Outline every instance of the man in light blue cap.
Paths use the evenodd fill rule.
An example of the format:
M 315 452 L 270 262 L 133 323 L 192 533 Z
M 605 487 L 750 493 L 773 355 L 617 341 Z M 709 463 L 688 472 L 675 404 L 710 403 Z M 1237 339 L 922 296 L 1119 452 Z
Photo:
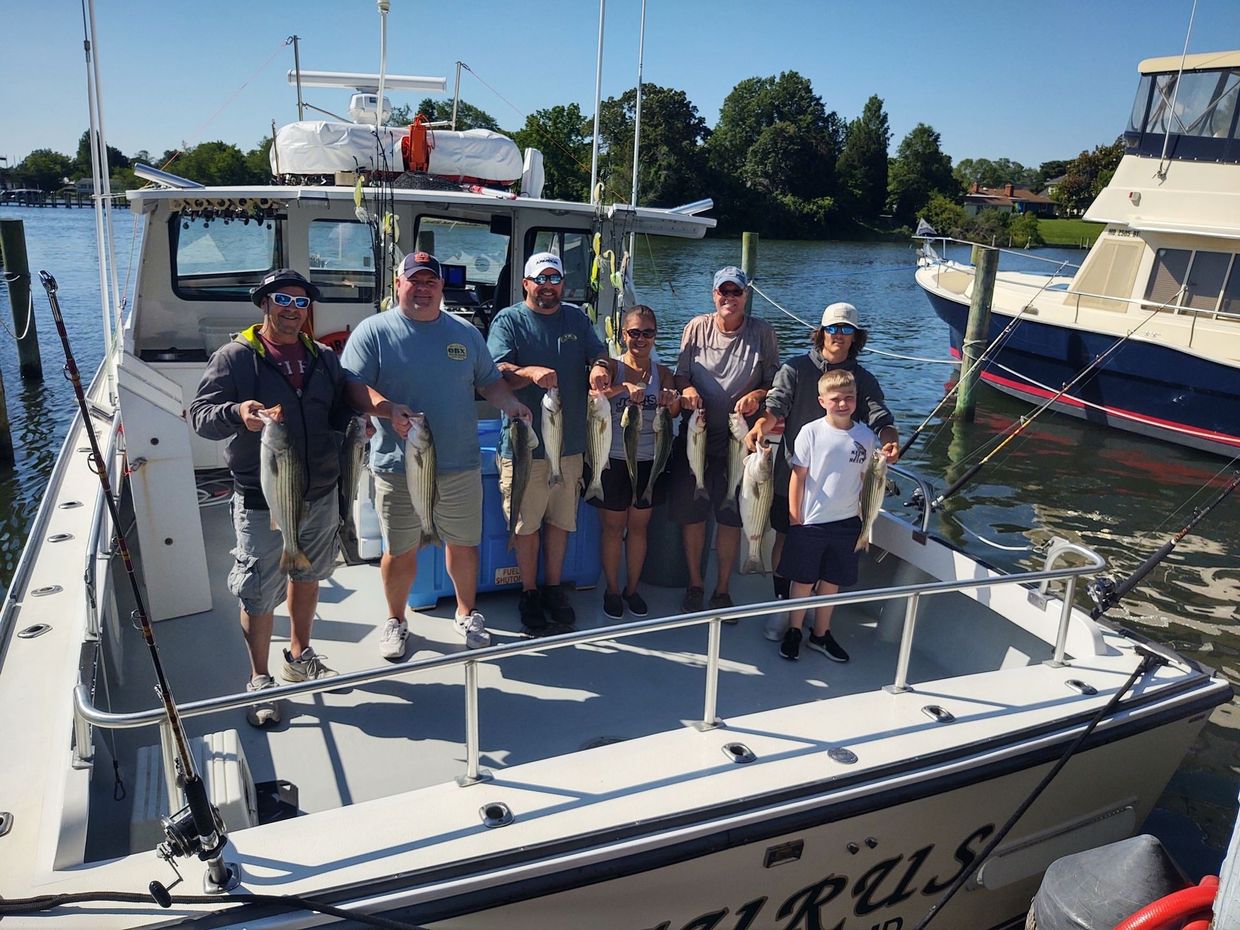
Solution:
M 694 317 L 685 327 L 676 369 L 675 387 L 682 392 L 682 410 L 705 410 L 708 436 L 705 482 L 710 501 L 697 499 L 682 440 L 678 444 L 669 485 L 669 515 L 681 525 L 690 581 L 681 606 L 687 613 L 703 609 L 704 591 L 700 562 L 705 548 L 705 519 L 712 509 L 716 520 L 717 579 L 709 605 L 712 610 L 733 606 L 728 587 L 739 549 L 741 521 L 734 488 L 727 488 L 729 433 L 729 417 L 734 411 L 750 421 L 759 411 L 779 365 L 778 339 L 769 322 L 745 314 L 748 278 L 741 269 L 729 265 L 716 272 L 713 279 L 714 312 Z

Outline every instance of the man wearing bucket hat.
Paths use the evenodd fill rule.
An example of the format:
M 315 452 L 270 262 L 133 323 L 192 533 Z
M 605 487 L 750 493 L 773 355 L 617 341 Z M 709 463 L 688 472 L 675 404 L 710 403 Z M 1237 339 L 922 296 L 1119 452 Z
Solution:
M 829 370 L 842 369 L 852 372 L 856 381 L 857 402 L 853 419 L 867 425 L 876 434 L 883 453 L 891 463 L 898 459 L 899 439 L 895 421 L 877 379 L 856 360 L 866 343 L 869 333 L 859 325 L 859 315 L 855 306 L 846 302 L 835 302 L 824 308 L 819 327 L 814 331 L 809 352 L 790 359 L 781 366 L 765 399 L 763 413 L 746 438 L 746 444 L 751 449 L 783 422 L 783 451 L 776 456 L 775 493 L 770 516 L 771 526 L 777 533 L 773 561 L 777 566 L 789 524 L 788 507 L 790 458 L 798 434 L 805 425 L 822 417 L 817 387 L 819 377 Z M 765 631 L 767 638 L 777 642 L 782 636 L 787 622 L 786 616 L 774 615 L 768 619 Z M 773 580 L 776 599 L 786 599 L 789 594 L 789 580 L 775 573 Z
M 527 631 L 536 634 L 548 631 L 548 619 L 560 629 L 573 629 L 576 616 L 560 584 L 569 534 L 575 531 L 586 436 L 587 392 L 611 387 L 606 350 L 588 317 L 577 306 L 563 303 L 564 269 L 559 257 L 551 252 L 534 253 L 525 263 L 523 278 L 524 300 L 499 312 L 491 326 L 487 345 L 506 380 L 529 410 L 539 410 L 546 391 L 557 387 L 561 399 L 564 430 L 561 454 L 562 483 L 549 485 L 540 417 L 534 417 L 532 425 L 539 441 L 516 523 L 516 554 L 523 587 L 519 603 L 520 620 Z M 500 485 L 506 512 L 511 506 L 513 458 L 506 427 L 501 434 Z M 540 548 L 544 556 L 544 583 L 541 592 L 536 584 Z
M 728 265 L 714 274 L 712 290 L 715 312 L 694 317 L 684 328 L 675 376 L 676 387 L 682 391 L 682 409 L 706 411 L 707 447 L 705 482 L 709 500 L 697 500 L 682 439 L 678 441 L 669 482 L 668 514 L 681 525 L 689 582 L 681 607 L 686 612 L 702 611 L 704 592 L 701 564 L 706 542 L 706 519 L 713 510 L 716 524 L 717 574 L 714 591 L 708 603 L 712 610 L 733 606 L 728 584 L 737 560 L 741 535 L 741 519 L 734 489 L 727 488 L 730 415 L 736 412 L 748 420 L 757 414 L 779 363 L 778 337 L 769 322 L 745 313 L 748 278 L 741 269 Z
M 240 620 L 252 663 L 248 691 L 274 689 L 268 658 L 275 608 L 287 598 L 290 616 L 290 645 L 283 652 L 282 678 L 290 683 L 336 675 L 309 644 L 321 581 L 331 576 L 335 561 L 339 514 L 336 491 L 339 474 L 339 434 L 352 414 L 344 395 L 345 379 L 335 353 L 303 332 L 319 288 L 293 269 L 278 269 L 267 274 L 251 292 L 252 302 L 263 311 L 263 321 L 244 330 L 212 355 L 188 413 L 195 432 L 207 439 L 228 441 L 225 457 L 233 479 L 232 513 L 236 537 L 235 560 L 227 585 L 240 602 Z M 273 527 L 260 479 L 260 440 L 264 419 L 277 406 L 296 452 L 306 464 L 306 507 L 297 539 L 310 567 L 285 571 L 280 565 L 284 544 L 280 531 Z M 280 722 L 280 703 L 271 701 L 249 707 L 246 718 L 256 727 Z
M 475 391 L 507 414 L 529 417 L 529 411 L 518 401 L 499 374 L 476 327 L 441 308 L 444 283 L 441 265 L 433 255 L 419 250 L 404 257 L 397 278 L 397 308 L 365 318 L 348 338 L 341 359 L 349 381 L 349 398 L 355 407 L 380 419 L 371 444 L 371 466 L 375 480 L 375 501 L 385 544 L 380 570 L 389 615 L 380 632 L 379 654 L 390 661 L 403 659 L 409 634 L 405 607 L 416 576 L 419 546 L 423 533 L 406 480 L 405 443 L 415 410 L 421 412 L 434 442 L 436 465 L 433 529 L 445 546 L 445 565 L 457 598 L 453 629 L 472 650 L 490 645 L 490 636 L 476 602 L 483 495 Z

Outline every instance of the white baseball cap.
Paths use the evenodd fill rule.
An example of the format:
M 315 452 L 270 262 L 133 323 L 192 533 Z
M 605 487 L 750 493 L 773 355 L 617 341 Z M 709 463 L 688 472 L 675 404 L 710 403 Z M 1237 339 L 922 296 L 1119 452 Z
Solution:
M 549 269 L 563 275 L 563 268 L 560 258 L 551 252 L 539 252 L 529 257 L 524 268 L 524 278 L 532 278 Z
M 859 328 L 857 309 L 852 304 L 844 302 L 837 302 L 827 306 L 823 312 L 820 325 L 825 326 L 835 323 L 846 323 Z

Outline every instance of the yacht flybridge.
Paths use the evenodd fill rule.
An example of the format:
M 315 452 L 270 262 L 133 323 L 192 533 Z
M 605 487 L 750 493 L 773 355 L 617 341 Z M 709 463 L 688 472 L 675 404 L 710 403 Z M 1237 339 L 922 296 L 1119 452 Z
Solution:
M 521 930 L 912 926 L 957 885 L 964 889 L 942 908 L 942 927 L 1005 927 L 1021 920 L 1044 867 L 1060 856 L 1130 834 L 1140 825 L 1214 706 L 1228 700 L 1231 687 L 1214 673 L 1075 607 L 1078 580 L 1104 567 L 1094 552 L 1061 543 L 1038 570 L 1006 575 L 931 535 L 928 514 L 880 513 L 857 587 L 837 595 L 833 630 L 855 658 L 841 666 L 814 654 L 788 664 L 763 636 L 769 583 L 758 575 L 739 579 L 736 609 L 678 615 L 679 590 L 651 590 L 651 619 L 609 627 L 587 577 L 578 579 L 579 632 L 533 640 L 522 637 L 511 593 L 483 597 L 494 645 L 465 652 L 442 609 L 411 610 L 412 659 L 380 666 L 376 646 L 386 612 L 376 566 L 360 558 L 341 565 L 322 589 L 315 644 L 342 676 L 283 687 L 284 722 L 266 731 L 246 725 L 245 652 L 226 578 L 233 540 L 219 446 L 196 438 L 183 416 L 211 351 L 256 316 L 247 292 L 270 268 L 301 268 L 322 291 L 312 322 L 316 338 L 337 343 L 383 303 L 394 250 L 431 249 L 445 265 L 445 305 L 485 328 L 494 310 L 516 300 L 525 257 L 549 248 L 564 258 L 568 297 L 602 317 L 626 298 L 621 267 L 594 268 L 633 231 L 696 238 L 714 224 L 696 212 L 561 202 L 482 190 L 436 189 L 366 176 L 356 181 L 241 188 L 169 188 L 131 193 L 143 240 L 137 291 L 118 345 L 90 387 L 86 415 L 71 424 L 0 616 L 0 913 L 5 927 L 309 927 L 327 923 Z M 155 694 L 147 646 L 130 623 L 135 606 L 113 538 L 127 540 L 195 766 L 226 842 L 204 852 L 188 833 L 175 727 Z M 114 522 L 84 450 L 87 425 L 97 433 L 120 507 Z M 1064 766 L 1008 833 L 1003 826 L 1058 761 Z
M 1139 65 L 1140 83 L 1124 135 L 1125 153 L 1113 177 L 1085 214 L 1085 219 L 1108 224 L 1075 274 L 998 271 L 988 341 L 997 343 L 989 353 L 980 377 L 1000 390 L 1039 404 L 1053 399 L 1055 409 L 1097 423 L 1232 457 L 1240 452 L 1240 127 L 1237 122 L 1240 87 L 1240 51 L 1146 59 Z M 916 278 L 938 315 L 948 324 L 953 352 L 959 353 L 974 282 L 973 266 L 929 249 L 919 263 Z M 1105 352 L 1109 354 L 1079 385 L 1073 380 Z

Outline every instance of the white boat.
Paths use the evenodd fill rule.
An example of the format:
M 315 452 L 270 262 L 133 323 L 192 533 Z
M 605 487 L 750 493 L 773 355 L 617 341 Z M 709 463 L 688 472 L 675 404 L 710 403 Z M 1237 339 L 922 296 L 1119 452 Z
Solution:
M 1140 83 L 1124 137 L 1126 152 L 1109 183 L 1086 212 L 1085 219 L 1108 224 L 1076 273 L 998 272 L 987 342 L 1001 341 L 981 369 L 982 380 L 1007 393 L 1093 422 L 1232 457 L 1240 452 L 1240 129 L 1236 123 L 1240 90 L 1240 51 L 1146 59 L 1139 65 Z M 952 351 L 959 356 L 974 280 L 974 267 L 966 261 L 949 260 L 943 247 L 921 259 L 915 278 L 939 316 L 949 325 Z M 1120 340 L 1125 342 L 1078 384 L 1073 379 Z
M 303 927 L 380 917 L 403 925 L 463 928 L 641 928 L 910 927 L 968 873 L 966 889 L 943 908 L 941 927 L 996 928 L 1020 921 L 1045 866 L 1066 853 L 1130 834 L 1143 820 L 1213 708 L 1232 694 L 1220 676 L 1073 607 L 1077 579 L 1103 567 L 1099 557 L 1075 545 L 1057 548 L 1042 570 L 1007 576 L 926 533 L 924 522 L 880 513 L 857 587 L 838 595 L 833 631 L 855 657 L 841 666 L 811 652 L 792 665 L 763 636 L 764 617 L 778 610 L 760 576 L 737 579 L 735 609 L 678 616 L 679 590 L 650 590 L 652 619 L 607 627 L 597 592 L 576 594 L 580 633 L 525 640 L 509 594 L 482 599 L 495 645 L 466 653 L 442 612 L 410 612 L 417 654 L 405 664 L 379 663 L 376 646 L 385 608 L 375 565 L 341 565 L 321 595 L 315 642 L 342 676 L 281 688 L 286 721 L 272 731 L 246 726 L 245 657 L 235 602 L 224 587 L 232 543 L 219 446 L 194 437 L 183 416 L 210 352 L 230 331 L 255 320 L 246 291 L 269 267 L 305 268 L 325 295 L 315 308 L 316 335 L 344 334 L 372 311 L 383 288 L 351 186 L 282 186 L 228 189 L 153 189 L 130 194 L 143 243 L 136 295 L 118 347 L 89 388 L 89 413 L 121 504 L 115 527 L 87 458 L 83 420 L 71 424 L 1 613 L 0 915 L 7 927 Z M 548 246 L 569 257 L 569 287 L 584 286 L 596 231 L 605 245 L 634 231 L 699 238 L 713 221 L 685 212 L 398 187 L 383 191 L 405 252 L 433 233 L 435 253 L 465 273 L 449 302 L 484 323 L 487 309 L 515 301 L 523 259 Z M 227 844 L 198 859 L 193 820 L 186 820 L 170 718 L 153 695 L 149 648 L 129 622 L 135 604 L 112 540 L 120 530 L 132 547 L 165 670 Z M 1063 770 L 976 872 L 980 850 L 1075 742 Z

